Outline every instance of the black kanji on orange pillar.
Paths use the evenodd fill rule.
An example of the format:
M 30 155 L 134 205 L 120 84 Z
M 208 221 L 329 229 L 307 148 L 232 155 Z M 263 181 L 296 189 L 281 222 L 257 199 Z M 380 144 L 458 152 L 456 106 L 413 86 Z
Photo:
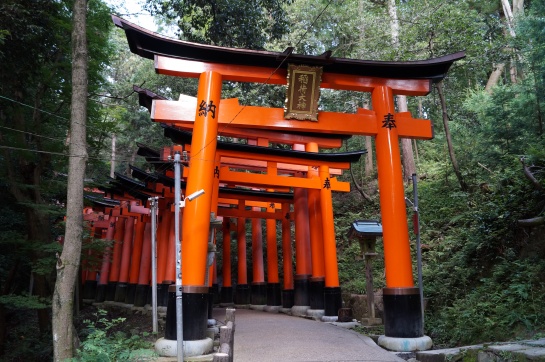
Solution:
M 199 106 L 199 116 L 207 116 L 209 111 L 212 115 L 211 114 L 212 118 L 215 118 L 216 110 L 216 105 L 213 104 L 213 101 L 210 101 L 207 105 L 205 101 L 206 100 L 202 100 Z
M 390 113 L 389 113 L 384 116 L 383 124 L 382 128 L 387 128 L 391 130 L 392 128 L 396 128 L 396 126 L 394 117 L 395 116 Z

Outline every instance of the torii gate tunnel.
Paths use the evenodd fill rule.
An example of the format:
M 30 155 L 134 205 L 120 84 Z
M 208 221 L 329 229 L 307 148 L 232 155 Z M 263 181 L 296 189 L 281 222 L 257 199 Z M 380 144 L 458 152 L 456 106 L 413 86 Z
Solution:
M 386 285 L 383 291 L 385 332 L 386 337 L 416 338 L 424 336 L 418 288 L 414 285 L 399 145 L 399 138 L 432 139 L 433 131 L 430 120 L 412 118 L 409 112 L 395 112 L 394 95 L 423 96 L 430 92 L 432 83 L 443 79 L 453 62 L 464 57 L 464 52 L 424 61 L 398 62 L 368 61 L 331 57 L 329 52 L 319 56 L 293 54 L 292 47 L 281 53 L 229 48 L 192 43 L 166 38 L 113 16 L 114 23 L 125 31 L 131 51 L 145 58 L 153 59 L 156 73 L 173 76 L 199 78 L 197 98 L 183 97 L 178 101 L 154 100 L 151 109 L 152 120 L 192 131 L 192 139 L 178 149 L 190 152 L 188 167 L 183 171 L 187 181 L 185 193 L 189 195 L 201 189 L 206 192 L 184 206 L 182 236 L 182 267 L 184 302 L 207 303 L 208 284 L 206 278 L 211 212 L 218 213 L 219 182 L 231 185 L 242 184 L 260 189 L 283 191 L 293 190 L 296 218 L 301 204 L 311 215 L 306 216 L 311 223 L 310 230 L 296 227 L 296 306 L 298 281 L 323 285 L 323 306 L 326 316 L 335 316 L 341 304 L 331 197 L 331 190 L 347 191 L 342 184 L 331 177 L 331 168 L 339 167 L 318 158 L 311 162 L 303 163 L 306 177 L 285 178 L 277 174 L 277 163 L 290 163 L 289 157 L 261 152 L 273 134 L 303 139 L 308 142 L 292 142 L 294 151 L 318 152 L 319 144 L 311 137 L 332 139 L 355 135 L 374 136 L 375 140 L 383 231 Z M 286 109 L 238 105 L 237 99 L 220 99 L 223 81 L 264 83 L 287 86 L 288 99 Z M 372 110 L 360 109 L 354 114 L 318 111 L 317 102 L 321 88 L 371 93 Z M 245 152 L 218 148 L 218 135 L 236 136 L 256 133 L 257 144 Z M 224 164 L 227 158 L 255 160 L 246 165 L 275 161 L 273 168 L 268 162 L 266 174 L 232 172 Z M 187 316 L 184 309 L 184 323 L 207 324 L 207 308 L 195 308 Z M 263 280 L 263 270 L 254 262 L 254 282 L 257 288 Z M 240 208 L 230 215 L 239 218 L 239 226 L 244 217 L 259 217 Z M 197 328 L 197 334 L 193 339 L 206 338 L 205 328 Z M 309 239 L 311 246 L 298 245 Z M 283 203 L 281 214 L 289 211 Z M 224 223 L 223 230 L 229 230 L 229 223 Z

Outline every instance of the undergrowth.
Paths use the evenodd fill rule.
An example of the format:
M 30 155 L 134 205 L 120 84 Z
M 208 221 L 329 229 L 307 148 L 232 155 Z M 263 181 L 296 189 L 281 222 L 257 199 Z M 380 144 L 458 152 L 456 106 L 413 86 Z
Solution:
M 107 318 L 107 312 L 103 310 L 99 310 L 94 314 L 95 320 L 88 319 L 84 321 L 86 327 L 82 332 L 84 336 L 76 357 L 71 361 L 86 362 L 132 361 L 152 360 L 156 355 L 153 351 L 149 342 L 145 340 L 147 333 L 130 335 L 120 330 L 116 330 L 125 320 L 125 318 L 119 318 L 111 319 Z

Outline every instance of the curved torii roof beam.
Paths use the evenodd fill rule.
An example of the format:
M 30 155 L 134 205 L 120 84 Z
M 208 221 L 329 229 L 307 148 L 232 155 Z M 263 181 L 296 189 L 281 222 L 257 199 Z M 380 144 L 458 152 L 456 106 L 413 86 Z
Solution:
M 295 160 L 307 160 L 327 162 L 352 163 L 358 161 L 362 155 L 367 153 L 367 150 L 361 150 L 349 152 L 325 153 L 308 152 L 257 146 L 240 144 L 229 142 L 217 141 L 217 149 L 220 151 L 228 151 L 252 154 L 253 155 L 267 155 L 285 158 L 284 162 L 292 158 Z M 181 144 L 191 144 L 192 133 L 172 127 L 163 124 L 164 132 L 164 136 L 170 138 L 174 143 Z
M 276 52 L 229 48 L 195 43 L 177 40 L 159 35 L 116 16 L 112 15 L 113 23 L 125 31 L 129 46 L 132 52 L 148 59 L 155 59 L 157 55 L 199 62 L 265 68 L 280 69 L 281 81 L 285 85 L 285 72 L 289 62 L 310 65 L 322 66 L 324 71 L 324 83 L 328 82 L 327 77 L 328 73 L 388 79 L 420 79 L 436 82 L 444 78 L 453 62 L 464 57 L 464 51 L 429 60 L 395 62 L 385 61 L 374 61 L 331 57 L 329 51 L 320 56 L 293 54 L 293 48 L 288 48 L 283 53 Z M 238 80 L 227 78 L 224 73 L 225 80 Z M 271 79 L 271 83 L 276 83 L 275 79 Z M 334 89 L 343 89 L 338 87 Z

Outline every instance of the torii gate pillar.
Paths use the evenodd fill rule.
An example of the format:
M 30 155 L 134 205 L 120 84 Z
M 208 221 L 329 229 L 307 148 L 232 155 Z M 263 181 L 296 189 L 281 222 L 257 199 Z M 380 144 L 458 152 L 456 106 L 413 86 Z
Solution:
M 222 75 L 213 71 L 207 71 L 200 74 L 194 130 L 191 147 L 192 151 L 189 163 L 189 171 L 187 179 L 186 194 L 189 195 L 198 190 L 203 189 L 206 193 L 193 200 L 186 200 L 183 216 L 182 248 L 183 322 L 183 336 L 185 341 L 205 340 L 208 317 L 209 286 L 205 282 L 210 225 L 210 211 L 212 205 L 217 138 L 217 130 L 222 82 Z
M 392 89 L 386 86 L 377 86 L 372 93 L 372 103 L 377 119 L 376 151 L 381 211 L 382 216 L 385 262 L 386 286 L 383 290 L 385 337 L 390 338 L 424 338 L 419 289 L 414 287 L 405 201 L 399 146 L 399 137 L 394 117 L 395 109 Z

